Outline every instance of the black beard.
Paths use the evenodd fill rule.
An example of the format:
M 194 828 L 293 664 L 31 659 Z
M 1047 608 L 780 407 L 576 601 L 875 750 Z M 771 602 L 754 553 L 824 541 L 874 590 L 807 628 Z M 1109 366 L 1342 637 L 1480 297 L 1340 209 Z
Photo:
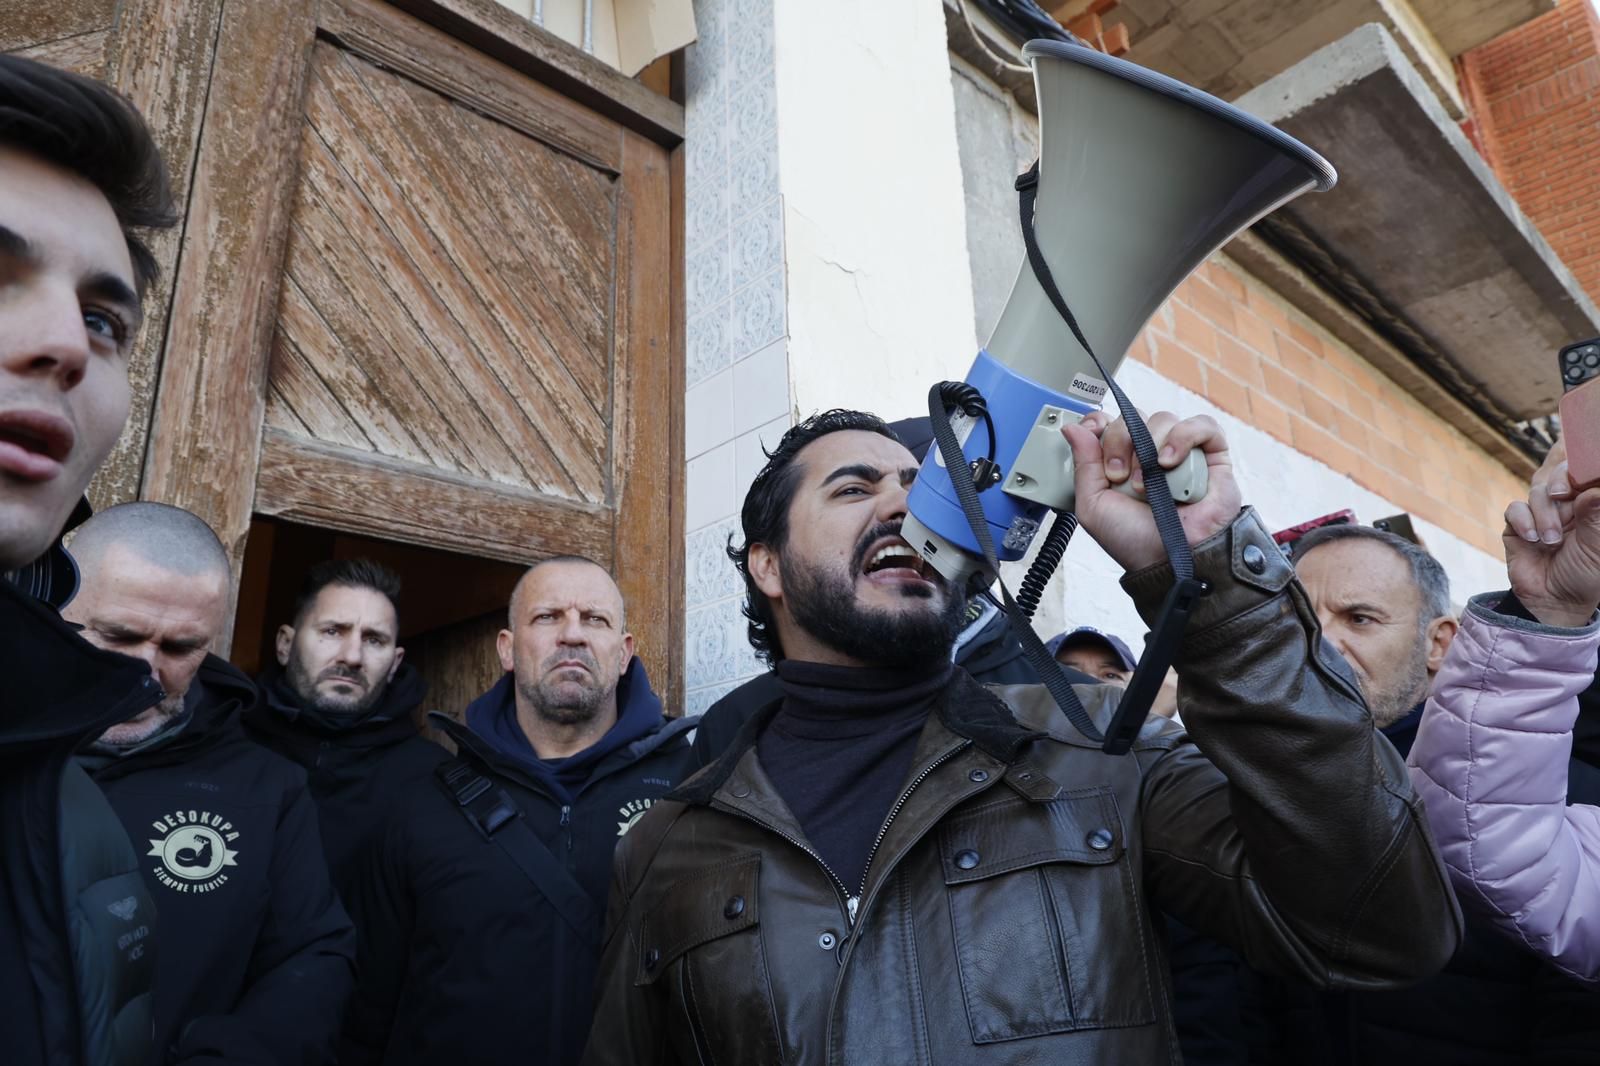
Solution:
M 965 625 L 966 598 L 944 585 L 946 601 L 941 611 L 895 612 L 860 606 L 851 576 L 860 573 L 867 547 L 884 536 L 898 533 L 898 523 L 871 530 L 854 551 L 848 576 L 779 558 L 787 605 L 793 621 L 813 637 L 838 652 L 856 660 L 889 669 L 914 669 L 938 662 L 948 662 L 955 639 Z M 907 585 L 901 589 L 905 599 L 932 599 L 935 591 L 925 586 Z
M 379 703 L 386 689 L 386 682 L 381 682 L 368 689 L 358 698 L 353 701 L 346 699 L 328 700 L 319 696 L 315 681 L 298 660 L 291 656 L 285 670 L 287 682 L 291 690 L 305 708 L 321 716 L 337 719 L 355 719 L 361 717 Z

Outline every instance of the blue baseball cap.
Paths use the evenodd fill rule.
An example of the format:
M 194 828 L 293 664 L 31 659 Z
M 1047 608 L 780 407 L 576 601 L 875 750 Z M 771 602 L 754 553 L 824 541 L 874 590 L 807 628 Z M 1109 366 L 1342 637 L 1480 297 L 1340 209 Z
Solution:
M 1137 660 L 1132 654 L 1128 645 L 1119 637 L 1090 626 L 1082 626 L 1070 631 L 1061 633 L 1049 639 L 1045 646 L 1053 658 L 1063 644 L 1096 641 L 1109 647 L 1120 661 L 1124 669 L 1131 671 L 1135 669 Z

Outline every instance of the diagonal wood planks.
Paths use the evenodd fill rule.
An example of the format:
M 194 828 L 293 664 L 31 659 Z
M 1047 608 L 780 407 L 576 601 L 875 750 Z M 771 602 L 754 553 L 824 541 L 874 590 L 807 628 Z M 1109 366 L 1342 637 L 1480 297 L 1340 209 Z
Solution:
M 304 106 L 305 124 L 266 419 L 278 429 L 568 499 L 603 503 L 610 495 L 612 295 L 615 233 L 614 176 L 321 40 L 313 47 Z

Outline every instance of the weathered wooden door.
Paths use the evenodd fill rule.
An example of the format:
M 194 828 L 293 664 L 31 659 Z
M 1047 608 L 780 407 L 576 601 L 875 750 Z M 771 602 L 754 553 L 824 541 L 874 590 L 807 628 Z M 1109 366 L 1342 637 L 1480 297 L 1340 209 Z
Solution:
M 94 0 L 66 6 L 24 2 L 33 14 L 0 16 L 0 49 L 23 49 L 109 77 L 153 115 L 187 203 L 184 226 L 161 247 L 168 274 L 138 375 L 148 381 L 149 408 L 101 488 L 102 499 L 140 497 L 181 504 L 209 520 L 240 560 L 253 515 L 516 563 L 571 552 L 615 566 L 644 658 L 669 691 L 681 690 L 681 297 L 674 263 L 674 107 L 624 79 L 595 75 L 595 64 L 484 0 L 405 3 L 424 18 L 373 0 Z

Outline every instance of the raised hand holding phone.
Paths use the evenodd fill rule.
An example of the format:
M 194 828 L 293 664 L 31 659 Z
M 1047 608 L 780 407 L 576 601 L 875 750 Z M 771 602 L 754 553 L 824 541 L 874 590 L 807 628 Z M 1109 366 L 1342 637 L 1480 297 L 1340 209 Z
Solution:
M 1563 416 L 1563 435 L 1532 479 L 1528 499 L 1511 502 L 1505 513 L 1506 529 L 1503 538 L 1511 589 L 1534 616 L 1546 624 L 1571 627 L 1587 625 L 1600 603 L 1600 477 L 1582 478 L 1572 470 L 1572 450 L 1587 428 L 1590 442 L 1600 435 L 1600 423 L 1582 427 L 1567 422 Z M 1600 400 L 1599 376 L 1584 386 Z M 1583 344 L 1563 349 L 1564 372 L 1567 352 Z

